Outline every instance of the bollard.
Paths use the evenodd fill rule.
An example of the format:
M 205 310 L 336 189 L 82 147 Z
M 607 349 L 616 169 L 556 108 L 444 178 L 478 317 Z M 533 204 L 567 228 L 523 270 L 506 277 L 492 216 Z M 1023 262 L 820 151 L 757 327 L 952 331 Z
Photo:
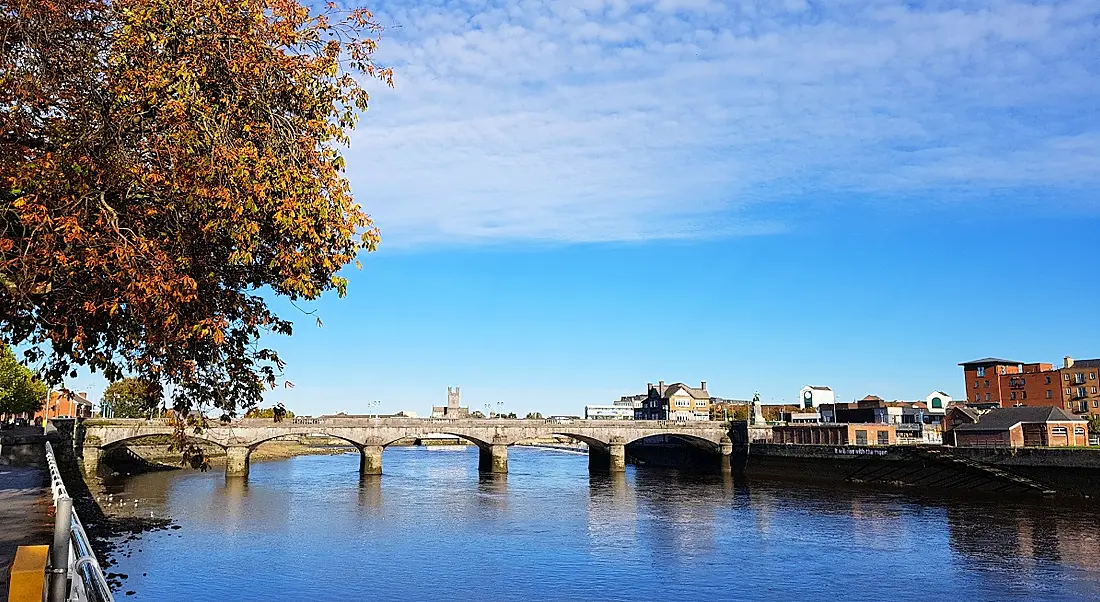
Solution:
M 50 549 L 49 587 L 48 602 L 65 602 L 68 596 L 68 570 L 70 538 L 72 519 L 72 499 L 66 495 L 58 497 L 55 506 L 56 510 L 53 543 Z

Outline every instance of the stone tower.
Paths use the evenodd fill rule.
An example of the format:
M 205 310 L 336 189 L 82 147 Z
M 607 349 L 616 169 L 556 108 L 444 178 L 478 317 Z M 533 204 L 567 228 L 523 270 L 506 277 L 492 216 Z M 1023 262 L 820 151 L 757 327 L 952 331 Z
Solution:
M 447 407 L 450 408 L 456 409 L 460 407 L 460 387 L 455 386 L 452 390 L 452 387 L 448 387 L 447 392 Z

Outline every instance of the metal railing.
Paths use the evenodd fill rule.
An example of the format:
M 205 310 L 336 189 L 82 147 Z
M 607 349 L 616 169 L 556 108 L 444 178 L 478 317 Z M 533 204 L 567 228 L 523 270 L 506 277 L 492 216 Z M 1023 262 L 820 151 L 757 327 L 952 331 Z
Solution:
M 49 575 L 50 573 L 48 602 L 115 602 L 102 570 L 97 560 L 86 532 L 75 510 L 60 473 L 52 445 L 46 441 L 45 450 L 55 511 L 54 543 L 51 547 Z

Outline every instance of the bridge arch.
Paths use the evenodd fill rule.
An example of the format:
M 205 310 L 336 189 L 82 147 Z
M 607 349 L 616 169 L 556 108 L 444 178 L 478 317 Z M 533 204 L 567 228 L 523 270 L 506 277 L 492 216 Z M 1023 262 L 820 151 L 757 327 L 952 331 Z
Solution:
M 171 437 L 172 435 L 164 433 L 141 433 L 110 440 L 105 442 L 100 439 L 98 443 L 92 442 L 100 449 L 105 452 L 115 449 L 121 446 L 129 444 L 137 440 L 153 437 Z M 227 447 L 225 443 L 211 439 L 196 435 L 188 435 L 184 438 L 186 442 L 199 442 L 212 445 L 223 449 Z M 91 445 L 86 439 L 85 445 Z
M 251 442 L 245 445 L 250 451 L 254 451 L 262 444 L 288 437 L 296 437 L 317 435 L 321 435 L 344 441 L 356 448 L 360 449 L 364 447 L 364 442 L 355 440 L 341 435 L 322 432 L 313 432 L 309 433 L 303 432 L 283 432 Z
M 382 447 L 387 447 L 402 439 L 420 439 L 427 436 L 434 435 L 445 435 L 457 437 L 474 444 L 481 449 L 490 448 L 493 444 L 483 438 L 474 436 L 454 429 L 441 429 L 422 432 L 411 433 L 381 443 Z
M 647 438 L 660 436 L 676 438 L 688 444 L 700 449 L 716 453 L 720 450 L 720 443 L 707 438 L 696 435 L 673 431 L 665 431 L 659 432 L 647 433 L 641 436 L 628 439 L 625 444 L 630 444 L 639 442 Z

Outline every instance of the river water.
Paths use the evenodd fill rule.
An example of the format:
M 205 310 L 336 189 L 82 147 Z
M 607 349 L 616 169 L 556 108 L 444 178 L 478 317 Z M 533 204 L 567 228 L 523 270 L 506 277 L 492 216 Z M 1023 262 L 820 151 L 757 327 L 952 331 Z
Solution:
M 127 545 L 111 570 L 127 574 L 119 600 L 171 601 L 516 600 L 880 600 L 1055 601 L 1100 599 L 1100 548 L 1095 507 L 1058 500 L 1007 500 L 772 483 L 733 484 L 730 478 L 630 466 L 624 476 L 589 476 L 585 455 L 521 448 L 510 449 L 509 475 L 495 478 L 477 474 L 477 448 L 390 448 L 384 453 L 384 476 L 359 479 L 358 454 L 301 457 L 253 464 L 248 482 L 227 481 L 220 472 L 173 471 L 130 477 L 114 485 L 118 500 L 175 520 L 180 529 L 147 533 Z

